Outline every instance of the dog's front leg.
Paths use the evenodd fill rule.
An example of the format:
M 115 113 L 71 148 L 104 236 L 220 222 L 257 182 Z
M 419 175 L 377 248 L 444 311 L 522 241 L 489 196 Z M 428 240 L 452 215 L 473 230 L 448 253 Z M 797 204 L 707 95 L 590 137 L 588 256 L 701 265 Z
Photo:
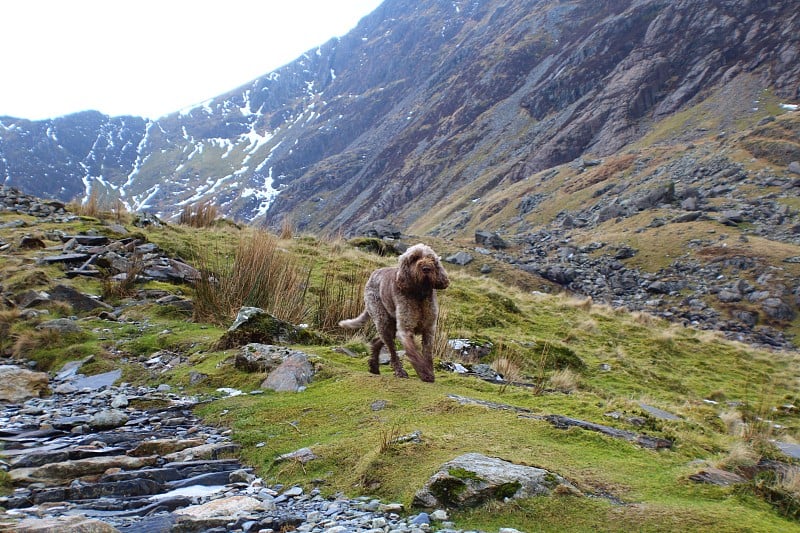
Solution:
M 405 330 L 401 330 L 398 334 L 409 361 L 420 379 L 425 382 L 434 382 L 434 377 L 432 361 L 428 361 L 420 354 L 411 331 Z

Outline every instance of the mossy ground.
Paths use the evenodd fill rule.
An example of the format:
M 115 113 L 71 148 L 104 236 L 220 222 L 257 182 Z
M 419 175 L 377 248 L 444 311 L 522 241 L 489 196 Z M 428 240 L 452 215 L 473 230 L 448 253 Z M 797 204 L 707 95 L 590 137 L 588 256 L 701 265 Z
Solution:
M 488 505 L 452 513 L 458 527 L 491 530 L 512 526 L 524 531 L 708 531 L 800 531 L 797 523 L 787 519 L 751 492 L 694 484 L 687 476 L 725 456 L 741 438 L 729 434 L 719 414 L 743 406 L 761 406 L 774 425 L 769 437 L 800 440 L 798 411 L 781 407 L 798 404 L 798 353 L 763 351 L 649 317 L 567 297 L 536 294 L 487 277 L 477 278 L 472 270 L 448 265 L 453 284 L 441 294 L 441 304 L 448 317 L 449 337 L 481 338 L 514 353 L 528 382 L 542 370 L 551 374 L 557 365 L 542 365 L 542 356 L 557 357 L 579 374 L 578 388 L 574 393 L 537 392 L 531 387 L 504 387 L 438 370 L 434 384 L 367 373 L 366 357 L 351 357 L 335 350 L 337 343 L 364 354 L 364 337 L 335 331 L 332 345 L 293 347 L 311 354 L 319 373 L 303 393 L 289 394 L 266 391 L 207 402 L 197 409 L 208 422 L 231 427 L 244 459 L 270 482 L 319 486 L 325 494 L 369 495 L 410 505 L 414 493 L 443 463 L 463 453 L 476 452 L 547 469 L 574 483 L 586 496 L 555 496 Z M 128 301 L 121 322 L 79 317 L 85 335 L 37 347 L 28 355 L 50 370 L 69 360 L 93 356 L 89 374 L 122 366 L 126 382 L 155 384 L 165 382 L 186 393 L 212 397 L 217 387 L 233 387 L 249 392 L 257 390 L 264 375 L 239 373 L 231 363 L 236 350 L 216 351 L 212 348 L 225 328 L 193 322 L 149 302 Z M 345 274 L 391 264 L 397 259 L 357 251 L 343 243 L 302 236 L 280 242 L 281 248 L 311 266 L 311 288 L 324 284 L 326 270 L 336 269 L 343 281 L 359 279 Z M 458 395 L 527 409 L 538 415 L 558 414 L 674 440 L 673 450 L 654 451 L 581 429 L 559 430 L 542 420 L 483 407 L 459 405 L 447 395 Z M 229 226 L 198 230 L 170 226 L 143 232 L 149 240 L 188 260 L 200 249 L 232 253 L 242 230 Z M 28 279 L 36 250 L 0 255 L 4 270 L 0 284 L 41 288 L 55 282 L 66 283 L 57 267 L 35 267 L 42 274 Z M 169 351 L 189 361 L 167 374 L 143 373 L 137 363 L 160 351 Z M 276 461 L 277 456 L 307 446 L 320 458 L 305 464 Z M 680 420 L 658 420 L 640 407 L 643 402 L 679 415 Z M 387 443 L 387 435 L 403 435 L 419 430 L 422 442 Z M 9 243 L 21 232 L 42 232 L 46 226 L 31 220 L 31 227 L 3 233 Z M 191 296 L 190 286 L 159 284 L 158 289 Z M 13 324 L 11 335 L 33 331 L 34 322 Z M 99 295 L 99 281 L 83 280 L 80 289 Z M 78 220 L 64 232 L 92 228 L 86 220 Z M 634 415 L 645 422 L 637 428 L 625 420 Z M 194 385 L 191 372 L 207 375 Z M 382 409 L 372 410 L 377 399 L 386 403 Z M 433 242 L 438 252 L 449 246 Z

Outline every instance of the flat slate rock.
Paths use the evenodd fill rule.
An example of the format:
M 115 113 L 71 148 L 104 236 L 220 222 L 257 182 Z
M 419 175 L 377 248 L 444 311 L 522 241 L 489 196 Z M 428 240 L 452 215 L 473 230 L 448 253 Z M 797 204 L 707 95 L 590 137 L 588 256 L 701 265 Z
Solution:
M 70 254 L 63 254 L 43 257 L 40 261 L 47 263 L 67 263 L 84 262 L 90 257 L 89 254 L 79 253 L 74 253 Z

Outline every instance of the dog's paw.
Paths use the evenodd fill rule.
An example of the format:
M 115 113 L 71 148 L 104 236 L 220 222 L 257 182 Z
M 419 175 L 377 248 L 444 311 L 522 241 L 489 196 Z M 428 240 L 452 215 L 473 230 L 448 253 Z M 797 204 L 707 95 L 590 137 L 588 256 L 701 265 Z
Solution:
M 369 372 L 373 374 L 378 375 L 380 374 L 379 364 L 377 363 L 373 363 L 371 360 L 369 363 Z

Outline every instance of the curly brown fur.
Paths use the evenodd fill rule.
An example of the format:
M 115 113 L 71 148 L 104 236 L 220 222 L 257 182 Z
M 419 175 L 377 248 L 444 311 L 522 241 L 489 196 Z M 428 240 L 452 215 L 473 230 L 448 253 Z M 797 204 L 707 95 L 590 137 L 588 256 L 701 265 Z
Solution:
M 369 367 L 370 373 L 379 374 L 379 354 L 382 347 L 386 346 L 390 354 L 391 367 L 397 377 L 409 377 L 396 353 L 394 342 L 396 336 L 400 339 L 410 363 L 422 381 L 433 382 L 433 346 L 438 310 L 436 290 L 445 289 L 449 284 L 449 279 L 439 258 L 428 245 L 418 244 L 411 247 L 399 257 L 399 266 L 375 270 L 367 282 L 364 295 L 366 309 L 356 318 L 339 322 L 339 326 L 353 329 L 363 326 L 371 316 L 379 334 L 372 340 Z M 422 336 L 422 353 L 418 348 L 414 340 L 415 333 Z

